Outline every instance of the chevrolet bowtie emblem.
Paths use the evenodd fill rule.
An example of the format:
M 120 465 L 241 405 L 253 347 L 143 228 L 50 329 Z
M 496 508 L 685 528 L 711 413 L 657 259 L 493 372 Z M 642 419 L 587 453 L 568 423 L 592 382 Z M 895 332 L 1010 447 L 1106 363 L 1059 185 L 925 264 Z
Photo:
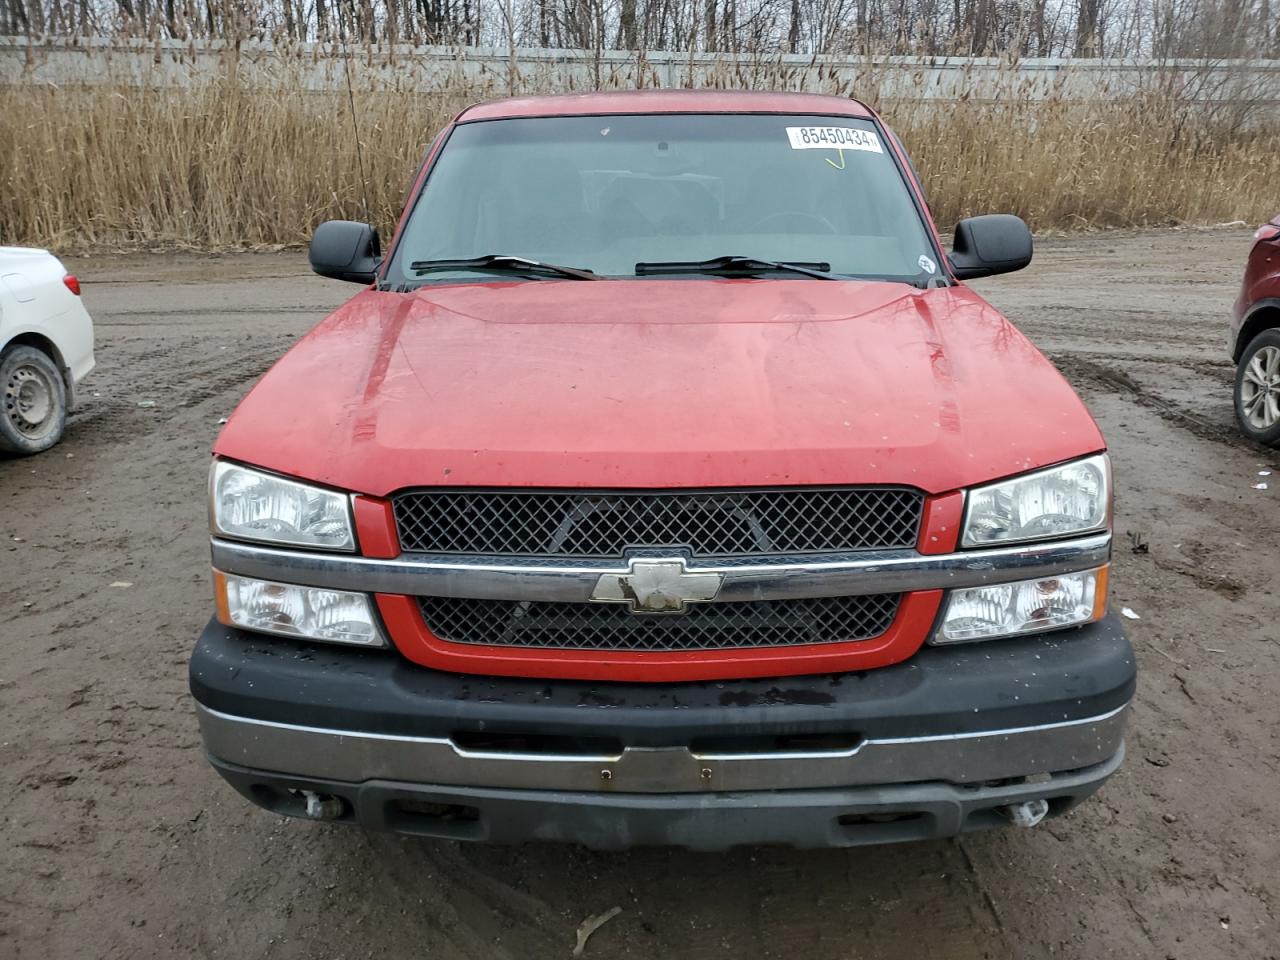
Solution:
M 608 573 L 600 577 L 591 595 L 591 600 L 595 601 L 627 603 L 632 613 L 684 613 L 688 603 L 711 601 L 717 594 L 723 582 L 723 574 L 687 572 L 683 559 L 632 559 L 626 573 Z

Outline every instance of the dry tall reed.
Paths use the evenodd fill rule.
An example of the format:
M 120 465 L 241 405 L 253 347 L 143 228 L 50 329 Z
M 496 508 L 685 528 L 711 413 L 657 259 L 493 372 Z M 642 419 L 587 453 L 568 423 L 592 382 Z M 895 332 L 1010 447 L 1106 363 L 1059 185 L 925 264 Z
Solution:
M 0 243 L 42 245 L 68 251 L 105 246 L 172 246 L 204 248 L 299 244 L 322 219 L 366 217 L 346 93 L 291 93 L 253 87 L 232 73 L 214 82 L 158 88 L 110 84 L 73 88 L 0 86 Z M 982 212 L 1015 212 L 1040 229 L 1266 220 L 1280 209 L 1280 130 L 1268 126 L 1231 133 L 1184 103 L 1148 94 L 1085 102 L 1015 95 L 992 101 L 881 103 L 881 108 L 913 154 L 939 225 L 946 230 L 961 216 Z M 372 219 L 385 230 L 394 222 L 404 191 L 431 137 L 462 105 L 499 94 L 496 83 L 460 79 L 431 94 L 365 89 L 355 93 Z M 730 78 L 732 85 L 760 86 L 759 78 Z

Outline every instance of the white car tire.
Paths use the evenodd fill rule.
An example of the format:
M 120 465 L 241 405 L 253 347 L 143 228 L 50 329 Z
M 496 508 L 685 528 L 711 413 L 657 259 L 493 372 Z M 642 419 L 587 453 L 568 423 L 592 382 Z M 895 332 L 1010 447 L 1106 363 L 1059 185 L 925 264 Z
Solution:
M 67 390 L 62 375 L 51 358 L 38 349 L 24 345 L 11 348 L 0 355 L 0 452 L 21 455 L 32 455 L 48 449 L 61 440 L 67 417 Z

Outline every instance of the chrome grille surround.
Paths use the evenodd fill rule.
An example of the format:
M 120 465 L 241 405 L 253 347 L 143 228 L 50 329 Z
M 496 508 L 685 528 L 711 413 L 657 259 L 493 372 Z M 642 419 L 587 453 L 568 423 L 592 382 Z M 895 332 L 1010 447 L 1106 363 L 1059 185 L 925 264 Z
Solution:
M 400 492 L 391 498 L 402 550 L 409 553 L 537 557 L 618 558 L 631 549 L 675 549 L 695 558 L 763 557 L 915 547 L 925 498 L 918 490 L 894 487 L 852 487 L 848 488 L 791 488 L 711 491 L 417 490 Z
M 727 560 L 690 564 L 689 571 L 721 573 L 725 579 L 713 603 L 808 598 L 966 588 L 1084 571 L 1109 562 L 1112 534 L 1106 532 L 1056 541 L 923 555 L 911 549 L 755 561 Z M 628 572 L 622 561 L 409 555 L 386 559 L 308 551 L 213 538 L 211 559 L 215 568 L 226 573 L 323 588 L 387 594 L 529 601 L 588 602 L 602 575 Z

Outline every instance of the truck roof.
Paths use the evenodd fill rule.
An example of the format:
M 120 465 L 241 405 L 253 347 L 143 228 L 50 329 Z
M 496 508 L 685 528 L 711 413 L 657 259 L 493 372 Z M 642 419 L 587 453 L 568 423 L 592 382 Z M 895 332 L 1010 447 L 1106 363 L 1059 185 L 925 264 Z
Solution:
M 872 115 L 868 108 L 858 101 L 841 97 L 801 93 L 745 91 L 668 89 L 596 92 L 580 94 L 511 98 L 479 104 L 468 108 L 459 115 L 458 122 L 545 116 L 649 114 L 654 113 L 751 113 L 818 114 L 866 118 Z

